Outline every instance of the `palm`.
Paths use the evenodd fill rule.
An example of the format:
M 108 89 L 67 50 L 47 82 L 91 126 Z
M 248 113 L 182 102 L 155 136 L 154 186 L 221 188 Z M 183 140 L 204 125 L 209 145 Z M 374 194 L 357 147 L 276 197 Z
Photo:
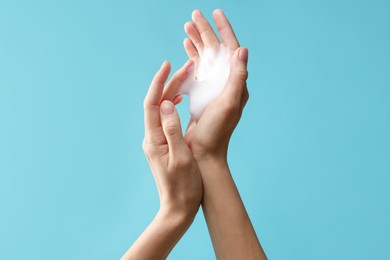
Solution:
M 185 140 L 194 153 L 198 149 L 203 149 L 207 150 L 214 149 L 229 137 L 239 119 L 240 118 L 231 118 L 231 113 L 226 113 L 226 102 L 222 97 L 218 97 L 208 105 L 198 122 L 191 118 L 185 136 Z M 200 54 L 207 48 L 212 48 L 218 51 L 218 48 L 221 48 L 221 42 L 216 35 L 207 21 L 199 11 L 194 11 L 192 17 L 194 22 L 187 22 L 184 29 L 189 36 L 184 42 L 185 49 L 190 59 L 194 60 L 197 68 L 200 62 Z M 236 38 L 229 22 L 221 11 L 218 10 L 212 14 L 218 29 L 223 45 L 228 48 L 229 61 L 233 55 L 237 48 L 239 48 L 239 44 Z
M 230 136 L 234 129 L 240 117 L 243 106 L 241 104 L 237 110 L 237 105 L 232 105 L 231 97 L 226 97 L 221 94 L 207 106 L 198 122 L 193 119 L 190 120 L 185 136 L 185 140 L 187 144 L 191 149 L 193 153 L 200 153 L 204 151 L 211 151 L 227 144 Z M 194 61 L 196 66 L 200 64 L 200 54 L 202 54 L 205 48 L 210 48 L 216 50 L 222 46 L 228 49 L 229 60 L 240 46 L 237 40 L 229 22 L 221 10 L 217 10 L 213 13 L 213 17 L 220 35 L 221 41 L 217 37 L 212 28 L 208 22 L 199 11 L 194 11 L 192 15 L 193 22 L 187 22 L 185 25 L 185 30 L 189 37 L 185 39 L 184 46 L 190 60 Z M 163 99 L 171 100 L 175 103 L 179 103 L 182 99 L 176 96 L 180 86 L 168 85 L 164 91 Z M 248 95 L 245 83 L 240 89 L 245 89 L 245 97 L 241 103 L 245 103 Z M 188 62 L 183 68 L 189 68 Z M 232 98 L 237 99 L 237 97 Z

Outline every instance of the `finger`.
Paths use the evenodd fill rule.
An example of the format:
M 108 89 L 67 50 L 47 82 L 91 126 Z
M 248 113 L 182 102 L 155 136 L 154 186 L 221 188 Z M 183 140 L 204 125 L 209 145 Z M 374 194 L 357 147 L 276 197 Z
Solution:
M 190 59 L 192 59 L 195 63 L 195 74 L 196 78 L 198 76 L 198 72 L 200 60 L 200 57 L 198 52 L 195 46 L 191 40 L 192 39 L 186 38 L 184 41 L 184 47 Z
M 162 102 L 160 109 L 162 126 L 164 134 L 168 144 L 169 154 L 180 152 L 185 145 L 182 132 L 179 116 L 175 107 L 172 102 L 166 100 Z
M 247 67 L 248 53 L 248 49 L 240 47 L 234 53 L 232 57 L 231 62 L 230 74 L 228 80 L 224 89 L 222 95 L 226 95 L 226 98 L 232 101 L 237 99 L 237 102 L 241 102 L 242 95 L 244 94 L 246 87 L 246 81 L 248 76 Z
M 239 47 L 239 43 L 231 26 L 231 25 L 221 9 L 216 9 L 213 13 L 213 18 L 220 36 L 223 45 L 224 45 L 233 51 L 237 49 Z
M 188 35 L 193 44 L 196 48 L 198 53 L 201 54 L 203 50 L 204 46 L 204 44 L 200 35 L 194 23 L 192 22 L 188 22 L 184 25 L 184 29 L 185 31 Z
M 180 95 L 180 96 L 175 97 L 173 100 L 174 105 L 176 106 L 178 104 L 182 102 L 183 98 L 184 97 Z
M 192 18 L 198 31 L 205 46 L 206 47 L 214 48 L 219 46 L 220 44 L 219 40 L 214 31 L 208 22 L 203 15 L 199 10 L 195 10 L 192 14 Z
M 170 72 L 171 67 L 169 62 L 165 61 L 159 70 L 155 75 L 152 81 L 144 101 L 144 112 L 145 132 L 147 133 L 151 131 L 155 131 L 159 127 L 161 126 L 160 119 L 159 106 L 161 97 L 163 92 L 163 88 L 166 81 Z
M 189 68 L 193 65 L 193 61 L 189 60 L 183 65 L 181 69 L 180 69 L 173 75 L 171 79 L 167 84 L 164 90 L 164 92 L 160 101 L 167 100 L 173 101 L 177 94 L 180 88 L 187 77 Z
M 144 101 L 144 105 L 147 107 L 150 107 L 154 105 L 159 105 L 159 102 L 163 91 L 164 85 L 169 75 L 171 68 L 170 64 L 168 61 L 164 61 L 159 70 L 155 75 L 151 83 L 148 91 Z
M 199 54 L 195 46 L 192 41 L 188 38 L 186 38 L 183 43 L 185 50 L 187 54 L 190 59 L 195 61 L 196 62 L 199 57 Z

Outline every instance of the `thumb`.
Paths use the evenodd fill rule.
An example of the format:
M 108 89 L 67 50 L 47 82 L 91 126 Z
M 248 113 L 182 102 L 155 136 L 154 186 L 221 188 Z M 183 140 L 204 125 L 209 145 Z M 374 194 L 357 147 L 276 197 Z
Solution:
M 185 145 L 182 132 L 179 116 L 174 105 L 171 101 L 166 100 L 162 102 L 160 107 L 160 111 L 163 131 L 165 136 L 168 143 L 169 149 L 170 151 L 174 151 L 181 148 L 184 144 Z
M 245 90 L 246 85 L 246 81 L 248 77 L 247 67 L 248 57 L 248 48 L 239 47 L 234 53 L 231 59 L 230 70 L 230 74 L 226 86 L 226 90 L 228 95 L 234 97 L 241 97 Z

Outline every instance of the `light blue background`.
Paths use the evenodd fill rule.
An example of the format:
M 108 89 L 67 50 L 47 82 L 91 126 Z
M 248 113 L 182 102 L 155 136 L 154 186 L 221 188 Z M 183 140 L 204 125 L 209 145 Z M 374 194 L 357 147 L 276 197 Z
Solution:
M 213 8 L 222 7 L 230 19 L 242 44 L 250 49 L 250 77 L 248 82 L 251 98 L 241 122 L 232 139 L 229 158 L 234 177 L 263 246 L 270 259 L 390 259 L 388 248 L 390 238 L 390 1 L 363 1 L 332 0 L 312 1 L 176 1 L 106 1 L 0 0 L 0 259 L 118 259 L 149 223 L 158 209 L 158 198 L 154 182 L 141 148 L 143 133 L 143 117 L 142 102 L 152 76 L 164 59 L 170 59 L 175 70 L 187 59 L 181 45 L 184 38 L 183 25 L 190 17 L 192 9 L 199 8 L 210 18 Z M 203 216 L 199 214 L 193 225 L 171 254 L 170 259 L 213 259 L 214 255 Z M 187 99 L 179 108 L 184 122 L 187 118 Z

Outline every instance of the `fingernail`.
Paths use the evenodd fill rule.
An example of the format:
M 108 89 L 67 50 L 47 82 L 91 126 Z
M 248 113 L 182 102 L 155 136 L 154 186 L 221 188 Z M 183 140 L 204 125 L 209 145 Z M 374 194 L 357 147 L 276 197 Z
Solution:
M 173 113 L 174 111 L 174 107 L 173 103 L 172 103 L 169 101 L 163 101 L 160 108 L 162 114 L 164 115 L 168 115 Z
M 248 49 L 246 48 L 240 48 L 239 52 L 239 56 L 238 54 L 240 60 L 244 62 L 245 62 L 245 64 L 247 63 L 248 59 Z
M 214 10 L 215 13 L 218 12 L 222 14 L 224 14 L 223 10 L 219 8 L 218 8 Z

